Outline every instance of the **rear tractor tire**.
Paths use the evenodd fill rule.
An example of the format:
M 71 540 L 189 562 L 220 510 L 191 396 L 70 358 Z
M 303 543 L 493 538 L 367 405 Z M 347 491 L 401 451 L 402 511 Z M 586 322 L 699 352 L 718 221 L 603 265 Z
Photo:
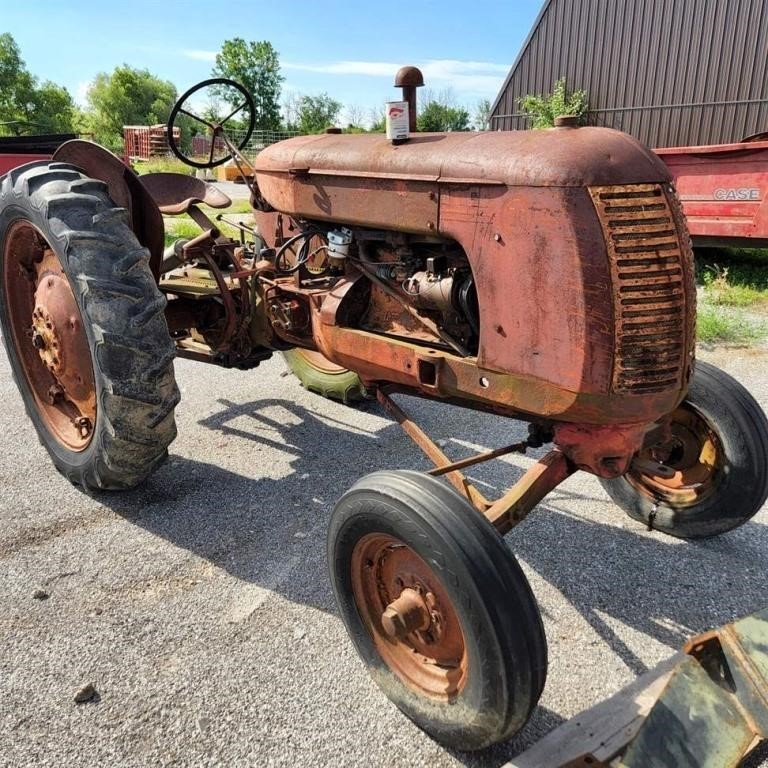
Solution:
M 87 178 L 75 166 L 57 162 L 36 162 L 13 170 L 0 179 L 0 325 L 11 368 L 30 419 L 57 469 L 73 483 L 87 490 L 128 489 L 140 483 L 167 457 L 167 448 L 176 435 L 174 408 L 180 398 L 173 371 L 174 348 L 164 316 L 165 301 L 149 268 L 149 252 L 139 244 L 128 223 L 127 211 L 114 205 L 103 182 Z
M 367 392 L 358 374 L 333 363 L 319 352 L 298 348 L 283 352 L 284 359 L 291 372 L 297 377 L 304 388 L 324 397 L 340 401 L 348 405 L 367 399 Z
M 708 538 L 733 529 L 745 523 L 759 511 L 768 496 L 768 421 L 759 404 L 739 382 L 713 365 L 698 361 L 687 396 L 672 416 L 672 442 L 650 447 L 641 453 L 642 458 L 659 462 L 674 470 L 674 476 L 667 478 L 632 470 L 620 478 L 600 481 L 612 500 L 633 518 L 656 530 L 684 539 Z
M 477 750 L 511 737 L 525 724 L 543 689 L 547 665 L 546 640 L 538 607 L 522 570 L 497 531 L 454 490 L 435 478 L 411 471 L 381 471 L 362 478 L 338 501 L 329 524 L 328 553 L 332 583 L 339 611 L 357 651 L 380 689 L 415 723 L 443 745 L 463 750 Z

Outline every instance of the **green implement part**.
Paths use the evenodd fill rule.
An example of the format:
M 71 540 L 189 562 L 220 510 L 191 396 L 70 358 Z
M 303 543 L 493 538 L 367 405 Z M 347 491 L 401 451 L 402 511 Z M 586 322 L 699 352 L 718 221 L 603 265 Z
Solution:
M 768 608 L 690 640 L 684 650 L 608 700 L 568 721 L 508 764 L 505 768 L 574 768 L 583 766 L 615 768 L 734 768 L 762 742 L 768 739 Z

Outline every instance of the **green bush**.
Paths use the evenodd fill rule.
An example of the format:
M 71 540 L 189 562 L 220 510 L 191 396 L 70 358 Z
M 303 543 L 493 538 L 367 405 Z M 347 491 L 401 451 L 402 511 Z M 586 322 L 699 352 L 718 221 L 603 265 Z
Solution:
M 765 252 L 757 251 L 729 250 L 720 249 L 696 251 L 697 276 L 710 303 L 724 306 L 745 307 L 752 307 L 759 311 L 768 306 L 768 260 L 765 256 Z
M 517 100 L 523 112 L 532 119 L 532 129 L 543 129 L 553 127 L 555 118 L 562 115 L 569 115 L 578 116 L 580 124 L 584 123 L 589 108 L 587 96 L 585 90 L 577 90 L 568 95 L 566 85 L 566 77 L 561 77 L 555 84 L 552 94 L 546 95 L 527 95 Z

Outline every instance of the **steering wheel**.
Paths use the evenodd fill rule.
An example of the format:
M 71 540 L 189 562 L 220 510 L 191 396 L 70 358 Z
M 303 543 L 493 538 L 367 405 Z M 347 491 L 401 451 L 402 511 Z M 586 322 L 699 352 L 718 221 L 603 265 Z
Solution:
M 239 151 L 246 145 L 254 130 L 256 115 L 254 99 L 245 87 L 233 80 L 222 78 L 213 78 L 201 82 L 186 91 L 178 100 L 171 111 L 167 126 L 168 143 L 172 152 L 184 163 L 197 168 L 213 168 L 229 160 L 233 156 L 232 149 L 234 145 Z M 174 128 L 178 128 L 181 135 L 181 127 L 176 125 L 180 114 L 205 126 L 205 134 L 211 143 L 207 160 L 203 161 L 184 154 L 174 133 Z M 194 111 L 199 107 L 193 107 L 194 96 L 205 88 L 212 88 L 212 94 L 220 93 L 223 89 L 232 89 L 237 92 L 237 106 L 223 118 L 203 118 Z M 240 113 L 247 114 L 247 128 L 243 137 L 235 144 L 225 132 L 225 124 Z

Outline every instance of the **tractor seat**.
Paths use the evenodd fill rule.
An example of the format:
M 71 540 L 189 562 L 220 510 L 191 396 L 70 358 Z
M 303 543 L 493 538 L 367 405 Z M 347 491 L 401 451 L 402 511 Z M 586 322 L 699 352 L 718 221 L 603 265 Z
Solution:
M 182 174 L 167 172 L 147 174 L 140 176 L 140 180 L 163 214 L 172 215 L 187 213 L 192 205 L 204 204 L 213 208 L 227 208 L 231 203 L 230 198 L 212 185 L 194 177 Z

